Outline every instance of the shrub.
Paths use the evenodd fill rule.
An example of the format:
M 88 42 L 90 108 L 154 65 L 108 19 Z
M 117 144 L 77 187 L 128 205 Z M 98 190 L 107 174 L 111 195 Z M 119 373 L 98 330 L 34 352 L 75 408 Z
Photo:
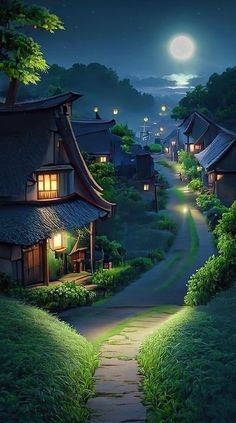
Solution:
M 162 151 L 162 148 L 160 144 L 151 144 L 149 147 L 150 151 L 154 153 L 158 153 Z
M 215 194 L 209 193 L 204 193 L 197 196 L 196 202 L 198 206 L 201 210 L 206 211 L 212 208 L 213 207 L 221 207 L 221 205 L 222 205 L 220 201 L 216 196 Z
M 107 236 L 102 235 L 104 236 L 97 236 L 95 240 L 95 249 L 99 250 L 104 252 L 104 260 L 107 261 L 111 261 L 116 265 L 118 265 L 122 263 L 124 258 L 125 253 L 125 249 L 123 248 L 121 244 L 114 240 L 110 241 L 107 237 Z
M 167 230 L 173 233 L 176 233 L 177 227 L 177 226 L 173 220 L 168 216 L 165 214 L 159 214 L 157 217 L 157 221 L 152 224 L 152 228 L 157 229 L 163 230 Z
M 235 270 L 230 266 L 230 262 L 221 255 L 217 256 L 212 255 L 206 262 L 203 267 L 197 270 L 190 278 L 187 285 L 188 289 L 187 293 L 184 300 L 186 305 L 196 305 L 205 304 L 218 293 L 232 284 L 233 277 L 235 276 Z
M 227 211 L 228 210 L 225 206 L 221 205 L 223 206 L 217 206 L 213 207 L 208 210 L 206 215 L 209 228 L 212 232 L 214 230 L 219 221 L 222 217 L 223 213 Z
M 145 257 L 137 257 L 129 261 L 129 263 L 131 266 L 132 267 L 138 268 L 140 272 L 142 272 L 149 269 L 152 265 L 152 261 L 151 258 Z
M 9 295 L 23 300 L 26 302 L 39 307 L 46 310 L 59 312 L 68 308 L 75 307 L 88 304 L 92 302 L 95 298 L 95 294 L 89 291 L 82 286 L 78 285 L 73 281 L 71 282 L 66 282 L 59 285 L 46 287 L 39 287 L 30 289 L 18 288 L 12 289 L 8 291 Z
M 1 422 L 24 423 L 29 422 L 36 423 L 49 422 L 47 423 L 60 422 L 77 423 L 87 421 L 88 412 L 85 407 L 86 400 L 92 395 L 93 385 L 93 375 L 98 362 L 97 354 L 89 342 L 66 324 L 61 322 L 56 318 L 41 310 L 8 298 L 0 298 L 0 317 L 1 321 L 0 334 L 0 344 L 1 366 L 0 370 L 1 388 Z
M 132 267 L 133 266 L 126 264 L 128 265 L 121 266 L 113 269 L 107 270 L 102 270 L 94 273 L 93 277 L 92 278 L 92 283 L 93 283 L 101 287 L 108 289 L 113 289 L 119 286 L 121 286 L 132 280 L 138 275 L 139 271 L 140 270 L 136 268 L 136 269 Z
M 192 190 L 193 191 L 199 191 L 202 187 L 203 185 L 201 180 L 199 179 L 201 178 L 194 178 L 194 180 L 193 178 L 189 184 L 188 183 L 188 188 Z
M 162 189 L 158 192 L 157 197 L 157 206 L 159 210 L 164 209 L 165 209 L 168 198 L 168 195 L 165 189 Z
M 16 285 L 16 283 L 5 273 L 4 272 L 0 272 L 0 293 L 4 293 L 10 289 L 15 287 Z
M 164 251 L 160 249 L 154 249 L 149 252 L 148 257 L 149 258 L 153 261 L 151 262 L 158 262 L 164 260 L 165 256 Z
M 224 234 L 229 234 L 234 237 L 236 237 L 236 201 L 234 201 L 234 202 L 231 206 L 227 211 L 228 212 L 224 213 L 221 220 L 217 226 L 214 232 L 214 234 L 218 237 L 219 237 Z

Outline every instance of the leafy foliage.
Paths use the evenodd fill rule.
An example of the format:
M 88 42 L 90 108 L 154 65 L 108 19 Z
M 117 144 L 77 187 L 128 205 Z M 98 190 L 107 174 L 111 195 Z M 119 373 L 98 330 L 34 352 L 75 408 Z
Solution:
M 188 185 L 188 188 L 193 191 L 200 191 L 202 189 L 203 185 L 201 180 L 199 179 L 201 178 L 195 178 L 193 179 L 192 179 Z
M 108 291 L 124 285 L 129 282 L 133 280 L 139 273 L 139 269 L 131 266 L 132 265 L 126 264 L 125 265 L 117 267 L 113 269 L 107 270 L 102 270 L 95 272 L 95 273 L 92 278 L 92 283 L 104 288 Z
M 157 153 L 162 152 L 162 148 L 160 144 L 151 144 L 149 147 L 150 151 L 153 153 Z
M 130 129 L 129 129 L 127 124 L 116 124 L 112 129 L 112 133 L 117 135 L 121 137 L 122 139 L 122 147 L 123 151 L 128 152 L 130 151 L 130 147 L 135 143 L 135 136 L 134 132 Z
M 200 194 L 199 194 L 197 198 L 196 197 L 196 202 L 198 206 L 201 210 L 206 211 L 214 207 L 221 207 L 221 203 L 219 199 L 218 199 L 216 195 L 208 192 Z
M 22 423 L 29 422 L 39 423 L 46 422 L 52 423 L 56 421 L 77 423 L 86 421 L 88 414 L 85 403 L 92 394 L 93 386 L 93 374 L 98 363 L 97 355 L 91 344 L 74 330 L 56 318 L 36 308 L 11 299 L 0 298 L 0 317 L 1 321 L 0 336 L 0 344 L 1 366 L 0 372 L 1 384 L 1 397 L 0 404 L 2 421 Z
M 103 189 L 103 194 L 104 198 L 110 201 L 115 201 L 116 197 L 116 190 L 115 190 L 117 182 L 116 177 L 114 165 L 111 163 L 104 163 L 94 162 L 90 164 L 89 163 L 88 167 L 92 175 L 96 181 Z
M 168 215 L 161 213 L 160 214 L 159 213 L 155 222 L 153 222 L 152 227 L 156 229 L 165 230 L 167 230 L 175 234 L 177 229 L 177 225 Z
M 223 213 L 227 211 L 228 210 L 226 206 L 220 205 L 222 206 L 215 206 L 209 209 L 206 214 L 208 225 L 210 230 L 213 231 L 219 222 L 222 217 Z
M 216 73 L 212 74 L 205 86 L 199 85 L 191 92 L 187 93 L 185 97 L 181 99 L 178 106 L 173 109 L 172 116 L 175 119 L 182 119 L 194 111 L 200 112 L 212 119 L 222 122 L 227 121 L 229 126 L 235 129 L 236 103 L 236 91 L 235 87 L 236 81 L 236 67 L 228 68 L 220 75 Z
M 217 237 L 217 243 L 219 255 L 210 257 L 205 264 L 192 275 L 188 283 L 188 289 L 185 298 L 185 303 L 189 305 L 205 304 L 215 295 L 232 284 L 236 276 L 236 246 L 235 242 L 236 226 L 236 201 L 230 208 L 222 214 L 222 218 L 216 227 L 214 232 Z
M 219 421 L 223 423 L 230 421 L 235 421 L 236 417 L 235 397 L 236 393 L 235 375 L 236 357 L 235 319 L 236 303 L 236 288 L 234 287 L 219 295 L 205 307 L 185 308 L 176 314 L 165 323 L 152 335 L 144 341 L 138 358 L 144 378 L 144 389 L 146 401 L 149 405 L 148 421 L 155 423 L 181 422 L 185 423 L 194 422 L 211 423 Z
M 22 300 L 26 302 L 46 310 L 53 311 L 59 311 L 59 312 L 68 308 L 75 307 L 88 304 L 92 302 L 95 298 L 95 294 L 89 291 L 81 285 L 77 285 L 72 281 L 70 282 L 64 282 L 59 285 L 44 287 L 40 287 L 29 289 L 14 286 L 6 291 L 5 289 L 5 294 Z
M 184 175 L 188 178 L 189 181 L 192 181 L 191 180 L 199 177 L 199 172 L 197 169 L 197 163 L 193 156 L 189 153 L 183 150 L 179 150 L 181 151 L 178 151 L 178 160 L 182 167 Z
M 110 241 L 107 237 L 107 236 L 102 235 L 104 236 L 96 236 L 95 243 L 95 249 L 99 250 L 104 252 L 104 261 L 112 261 L 113 265 L 118 265 L 122 263 L 124 258 L 125 252 L 125 251 L 121 244 L 114 240 Z
M 48 70 L 48 66 L 44 58 L 40 47 L 38 43 L 34 41 L 32 37 L 26 35 L 21 31 L 26 27 L 31 27 L 41 29 L 53 33 L 55 30 L 64 28 L 62 21 L 57 16 L 50 13 L 46 8 L 34 5 L 25 5 L 22 0 L 2 0 L 0 4 L 0 37 L 1 41 L 0 48 L 0 71 L 2 71 L 11 79 L 18 80 L 24 84 L 35 83 L 40 80 L 40 72 Z

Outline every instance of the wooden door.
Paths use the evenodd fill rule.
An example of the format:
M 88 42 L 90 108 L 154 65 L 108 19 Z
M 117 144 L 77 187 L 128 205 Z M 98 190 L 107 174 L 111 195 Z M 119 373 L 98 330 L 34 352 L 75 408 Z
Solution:
M 24 281 L 25 285 L 31 285 L 29 284 L 39 283 L 43 281 L 43 262 L 42 245 L 40 244 L 35 244 L 37 245 L 30 246 L 30 247 L 23 250 L 23 255 L 24 277 Z

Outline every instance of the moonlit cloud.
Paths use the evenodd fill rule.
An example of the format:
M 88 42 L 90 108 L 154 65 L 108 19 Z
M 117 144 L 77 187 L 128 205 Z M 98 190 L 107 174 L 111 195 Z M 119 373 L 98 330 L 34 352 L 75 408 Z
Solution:
M 186 88 L 190 88 L 189 85 L 190 85 L 190 81 L 198 77 L 198 75 L 190 74 L 186 74 L 182 73 L 176 74 L 175 73 L 168 75 L 164 75 L 163 78 L 164 79 L 175 83 L 175 86 L 172 88 L 178 88 L 182 87 Z

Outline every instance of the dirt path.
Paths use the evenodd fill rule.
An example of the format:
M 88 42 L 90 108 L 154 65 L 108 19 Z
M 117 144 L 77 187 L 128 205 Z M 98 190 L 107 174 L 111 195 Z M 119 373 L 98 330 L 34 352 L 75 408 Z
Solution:
M 208 231 L 204 218 L 195 206 L 193 196 L 187 191 L 185 186 L 171 170 L 160 165 L 155 166 L 170 183 L 169 198 L 167 209 L 171 217 L 179 223 L 179 230 L 176 238 L 165 260 L 154 267 L 120 292 L 113 296 L 104 303 L 99 305 L 69 310 L 60 316 L 75 327 L 79 332 L 90 340 L 94 340 L 130 317 L 134 319 L 131 324 L 127 323 L 118 335 L 109 337 L 108 341 L 103 343 L 101 351 L 101 364 L 95 373 L 96 387 L 96 396 L 89 401 L 88 405 L 92 410 L 91 423 L 99 423 L 144 422 L 146 414 L 145 408 L 142 403 L 142 395 L 139 390 L 140 379 L 135 358 L 142 340 L 156 329 L 164 321 L 169 318 L 169 314 L 158 311 L 153 312 L 149 315 L 143 316 L 143 310 L 148 310 L 152 307 L 159 305 L 182 305 L 188 279 L 193 272 L 202 265 L 209 256 L 214 253 L 214 249 L 211 235 Z M 191 251 L 193 242 L 189 224 L 190 212 L 194 222 L 199 245 L 195 252 Z M 176 185 L 184 193 L 180 196 L 176 191 Z

